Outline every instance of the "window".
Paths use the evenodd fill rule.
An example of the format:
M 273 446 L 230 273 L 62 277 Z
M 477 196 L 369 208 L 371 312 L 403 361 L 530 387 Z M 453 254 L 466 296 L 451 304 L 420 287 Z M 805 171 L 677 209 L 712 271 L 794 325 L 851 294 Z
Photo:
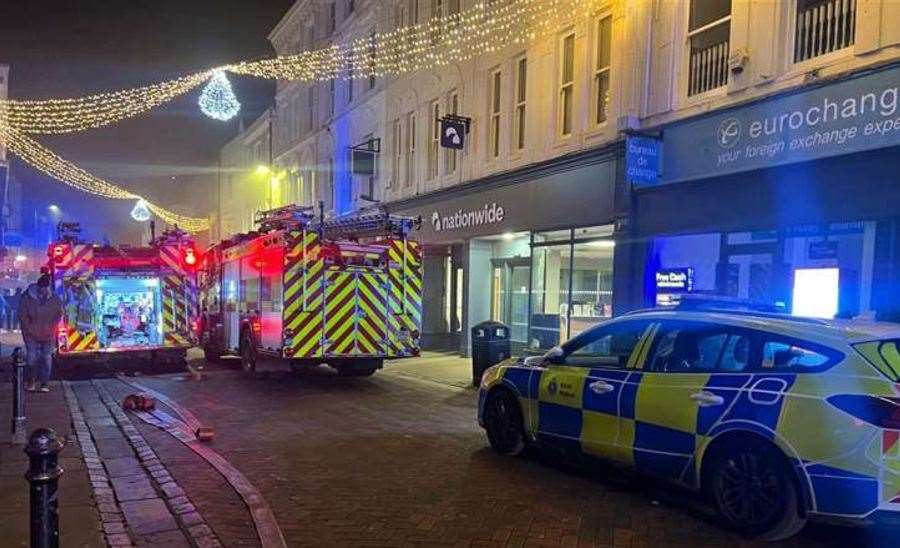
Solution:
M 306 89 L 306 118 L 307 122 L 306 127 L 307 131 L 311 131 L 315 125 L 315 105 L 314 88 L 311 86 Z
M 605 16 L 598 20 L 596 35 L 596 44 L 594 78 L 593 82 L 595 103 L 594 108 L 594 118 L 595 124 L 601 124 L 607 121 L 610 84 L 612 16 Z
M 856 0 L 798 0 L 795 27 L 794 60 L 800 62 L 851 46 L 855 41 L 856 9 Z
M 335 2 L 330 2 L 328 6 L 329 27 L 329 32 L 332 33 L 336 30 L 336 6 Z
M 406 189 L 412 185 L 415 175 L 415 145 L 416 123 L 416 118 L 414 113 L 408 113 L 406 119 L 406 158 L 404 186 Z
M 329 80 L 329 91 L 330 101 L 329 105 L 330 111 L 330 115 L 333 117 L 335 113 L 336 99 L 336 82 L 334 77 Z
M 433 100 L 429 106 L 429 133 L 428 154 L 427 161 L 428 179 L 432 179 L 438 177 L 439 167 L 440 123 L 439 125 L 440 112 L 438 100 Z
M 751 366 L 751 354 L 752 338 L 749 332 L 733 327 L 676 322 L 666 322 L 657 334 L 655 348 L 647 369 L 657 372 L 699 372 L 720 370 L 727 371 L 743 371 Z
M 392 149 L 391 164 L 391 168 L 392 178 L 394 182 L 399 182 L 400 178 L 400 170 L 403 150 L 402 135 L 402 126 L 400 118 L 393 120 L 392 128 L 391 145 Z
M 455 173 L 457 168 L 457 149 L 447 149 L 445 152 L 445 161 L 446 163 L 445 170 L 447 174 Z M 452 115 L 457 115 L 458 111 L 459 101 L 457 92 L 454 91 L 450 93 L 447 108 L 447 112 Z
M 489 158 L 495 158 L 499 157 L 500 151 L 500 135 L 501 91 L 501 71 L 497 70 L 491 74 L 489 81 L 490 112 L 489 133 Z
M 347 104 L 352 103 L 354 96 L 354 86 L 353 73 L 352 69 L 348 69 L 347 74 Z
M 558 125 L 560 136 L 568 136 L 572 134 L 573 116 L 574 88 L 574 77 L 575 53 L 574 49 L 575 41 L 575 35 L 572 33 L 563 37 L 561 42 L 560 63 L 560 79 L 558 113 Z
M 522 150 L 525 146 L 526 116 L 527 78 L 527 59 L 523 57 L 516 62 L 516 95 L 514 129 L 514 142 L 517 150 Z
M 368 83 L 368 89 L 371 90 L 375 88 L 376 82 L 376 77 L 375 73 L 376 69 L 376 35 L 374 31 L 370 35 L 368 54 L 368 68 L 369 72 Z
M 563 346 L 565 365 L 601 366 L 624 367 L 628 364 L 629 358 L 649 325 L 648 321 L 625 321 L 596 327 L 573 339 Z
M 728 81 L 728 63 L 730 38 L 731 0 L 691 0 L 690 5 L 689 24 L 688 95 L 690 96 L 709 91 L 726 85 Z
M 813 350 L 793 343 L 777 341 L 766 341 L 763 346 L 762 359 L 762 369 L 767 370 L 778 370 L 799 371 L 820 368 L 832 361 L 832 357 L 822 351 Z

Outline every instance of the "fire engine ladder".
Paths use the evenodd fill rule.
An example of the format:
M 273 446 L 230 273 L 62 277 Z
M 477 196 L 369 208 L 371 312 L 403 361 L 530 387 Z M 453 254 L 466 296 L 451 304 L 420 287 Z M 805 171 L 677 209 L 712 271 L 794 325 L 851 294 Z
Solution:
M 389 214 L 382 210 L 373 212 L 368 213 L 362 212 L 357 214 L 333 218 L 322 222 L 321 227 L 322 237 L 328 240 L 337 240 L 344 239 L 357 240 L 361 238 L 390 237 L 405 239 L 412 230 L 419 227 L 422 219 Z
M 267 232 L 272 230 L 296 228 L 305 226 L 312 222 L 314 218 L 314 212 L 312 207 L 293 204 L 269 210 L 256 212 L 255 223 L 258 225 L 261 232 Z

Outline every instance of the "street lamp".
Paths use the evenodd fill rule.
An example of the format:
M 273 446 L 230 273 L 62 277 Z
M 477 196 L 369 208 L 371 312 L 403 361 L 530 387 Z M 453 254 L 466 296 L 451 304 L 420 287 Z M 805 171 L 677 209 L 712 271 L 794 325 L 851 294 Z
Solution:
M 48 209 L 52 214 L 57 215 L 58 215 L 61 211 L 59 206 L 55 204 L 49 204 Z

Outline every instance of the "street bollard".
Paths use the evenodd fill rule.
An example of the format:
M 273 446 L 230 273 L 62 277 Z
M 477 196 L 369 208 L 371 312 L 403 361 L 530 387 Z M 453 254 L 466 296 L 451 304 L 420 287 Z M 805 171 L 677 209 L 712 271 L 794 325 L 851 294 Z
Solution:
M 53 430 L 41 428 L 33 431 L 24 450 L 29 458 L 29 468 L 25 476 L 30 485 L 30 548 L 59 548 L 58 510 L 58 500 L 57 495 L 58 479 L 64 470 L 58 466 L 58 455 L 64 445 Z
M 13 401 L 11 433 L 11 443 L 17 445 L 24 445 L 26 440 L 24 385 L 24 371 L 25 363 L 20 347 L 16 347 L 13 351 L 11 355 L 13 379 L 12 385 L 13 393 Z

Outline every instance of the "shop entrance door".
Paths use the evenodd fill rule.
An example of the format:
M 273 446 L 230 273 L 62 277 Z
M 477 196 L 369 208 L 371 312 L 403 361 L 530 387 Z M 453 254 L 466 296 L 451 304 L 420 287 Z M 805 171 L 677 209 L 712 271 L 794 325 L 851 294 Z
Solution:
M 510 335 L 512 343 L 519 343 L 524 345 L 527 341 L 528 319 L 528 290 L 530 279 L 530 258 L 511 258 L 509 259 L 492 259 L 492 267 L 491 315 L 494 320 L 502 322 L 510 327 Z

